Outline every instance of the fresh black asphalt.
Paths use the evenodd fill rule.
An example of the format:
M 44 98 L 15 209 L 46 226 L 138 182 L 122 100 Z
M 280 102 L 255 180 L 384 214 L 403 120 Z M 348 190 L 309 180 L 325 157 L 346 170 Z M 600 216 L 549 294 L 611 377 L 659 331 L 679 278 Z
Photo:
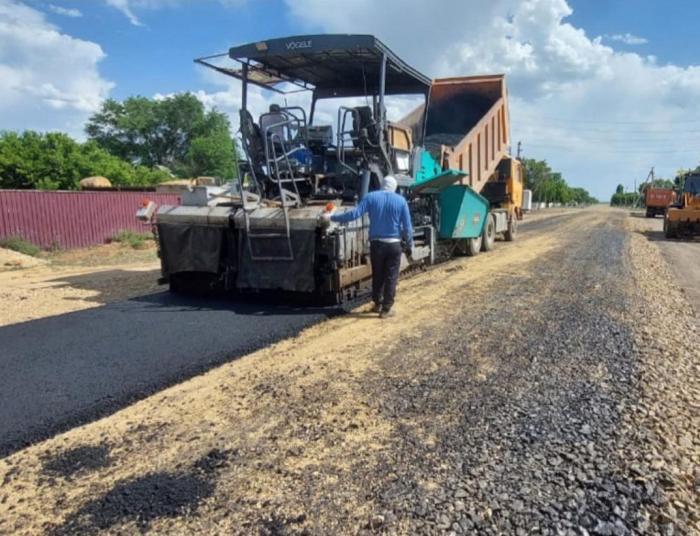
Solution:
M 163 292 L 99 307 L 23 323 L 0 327 L 0 458 L 30 443 L 115 411 L 164 387 L 297 333 L 304 328 L 337 312 L 330 308 L 293 307 L 237 301 L 232 298 L 193 298 Z
M 0 458 L 27 445 L 116 411 L 163 388 L 297 333 L 304 328 L 341 311 L 333 308 L 294 307 L 237 300 L 230 298 L 196 298 L 162 292 L 90 309 L 12 325 L 0 327 Z M 543 220 L 523 223 L 523 233 L 554 231 L 562 216 L 557 215 Z

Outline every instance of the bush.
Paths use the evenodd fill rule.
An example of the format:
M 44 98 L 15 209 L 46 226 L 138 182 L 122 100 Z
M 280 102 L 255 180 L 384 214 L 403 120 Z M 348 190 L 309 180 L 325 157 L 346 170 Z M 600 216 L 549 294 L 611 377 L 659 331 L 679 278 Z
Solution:
M 15 236 L 16 237 L 9 237 L 0 239 L 0 247 L 3 248 L 12 250 L 30 256 L 36 256 L 42 251 L 39 247 L 19 237 Z
M 122 230 L 115 235 L 112 239 L 113 242 L 121 243 L 129 246 L 135 249 L 142 249 L 147 246 L 147 241 L 153 240 L 153 236 L 148 233 L 138 233 L 131 230 Z

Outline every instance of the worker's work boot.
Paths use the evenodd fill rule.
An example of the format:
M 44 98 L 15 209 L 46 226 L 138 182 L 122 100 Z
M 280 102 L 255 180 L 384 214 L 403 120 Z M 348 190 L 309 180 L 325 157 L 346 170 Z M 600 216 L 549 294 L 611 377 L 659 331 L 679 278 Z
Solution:
M 382 309 L 382 304 L 380 303 L 374 303 L 370 311 L 370 312 L 375 313 L 381 313 Z
M 395 311 L 391 309 L 382 309 L 381 313 L 380 314 L 380 318 L 390 318 L 394 316 L 395 316 Z

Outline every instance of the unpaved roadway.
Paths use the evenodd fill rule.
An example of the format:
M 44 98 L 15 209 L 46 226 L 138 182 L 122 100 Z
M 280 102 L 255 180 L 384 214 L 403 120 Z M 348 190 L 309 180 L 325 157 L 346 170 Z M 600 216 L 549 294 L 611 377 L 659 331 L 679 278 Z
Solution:
M 383 322 L 360 310 L 310 326 L 297 336 L 232 361 L 129 406 L 117 413 L 18 451 L 0 461 L 0 533 L 24 534 L 131 533 L 142 531 L 164 534 L 484 533 L 497 534 L 561 533 L 565 534 L 694 533 L 700 531 L 700 353 L 693 309 L 643 220 L 618 210 L 595 208 L 541 220 L 516 241 L 473 259 L 461 259 L 401 283 L 396 318 Z

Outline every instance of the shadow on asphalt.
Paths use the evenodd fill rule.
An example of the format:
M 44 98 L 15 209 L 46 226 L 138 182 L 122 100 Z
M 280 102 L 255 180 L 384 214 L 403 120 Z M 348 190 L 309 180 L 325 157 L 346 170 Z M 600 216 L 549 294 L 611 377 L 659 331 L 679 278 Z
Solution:
M 257 316 L 322 314 L 330 317 L 343 313 L 342 306 L 324 306 L 314 305 L 300 298 L 283 298 L 272 296 L 237 296 L 224 294 L 208 296 L 199 296 L 178 294 L 166 291 L 132 298 L 127 302 L 136 302 L 145 304 L 145 311 L 156 312 L 170 312 L 174 310 L 193 313 L 203 311 L 229 311 L 239 315 Z
M 88 291 L 94 294 L 73 299 L 81 301 L 93 302 L 103 304 L 114 300 L 117 295 L 122 294 L 124 288 L 142 288 L 147 287 L 159 277 L 160 270 L 156 269 L 143 271 L 135 270 L 112 269 L 103 271 L 89 272 L 84 274 L 59 276 L 47 282 L 55 289 L 68 288 Z

